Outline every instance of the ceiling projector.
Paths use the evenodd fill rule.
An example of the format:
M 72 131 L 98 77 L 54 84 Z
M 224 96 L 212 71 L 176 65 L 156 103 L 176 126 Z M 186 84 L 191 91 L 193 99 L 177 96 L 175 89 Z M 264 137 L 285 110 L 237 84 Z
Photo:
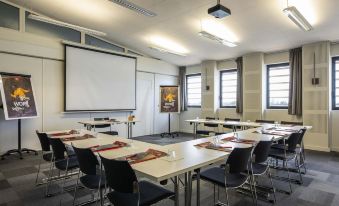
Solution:
M 224 6 L 220 4 L 220 0 L 218 0 L 218 1 L 217 5 L 212 7 L 208 9 L 208 14 L 209 14 L 215 17 L 216 18 L 221 18 L 231 15 L 231 10 Z

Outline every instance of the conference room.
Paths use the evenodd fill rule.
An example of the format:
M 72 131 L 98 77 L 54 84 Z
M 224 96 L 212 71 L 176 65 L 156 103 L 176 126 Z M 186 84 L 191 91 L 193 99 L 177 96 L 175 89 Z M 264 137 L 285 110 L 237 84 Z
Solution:
M 84 0 L 0 0 L 0 206 L 50 206 L 54 205 L 71 206 L 89 205 L 138 206 L 155 205 L 164 206 L 219 205 L 242 206 L 248 205 L 339 206 L 339 129 L 337 125 L 339 118 L 339 32 L 337 28 L 339 2 L 327 0 Z

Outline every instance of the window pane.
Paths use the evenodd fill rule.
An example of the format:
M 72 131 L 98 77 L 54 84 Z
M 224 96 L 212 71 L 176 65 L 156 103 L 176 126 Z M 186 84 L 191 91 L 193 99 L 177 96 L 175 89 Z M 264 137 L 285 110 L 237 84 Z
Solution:
M 332 109 L 339 109 L 339 57 L 333 57 L 334 64 L 333 72 L 334 78 L 333 85 L 335 89 L 334 90 L 334 97 L 332 99 L 334 108 Z
M 236 102 L 237 82 L 237 71 L 233 69 L 231 70 L 225 70 L 220 72 L 221 78 L 221 86 L 220 90 L 221 94 L 221 107 L 234 107 L 236 106 Z
M 268 96 L 269 100 L 267 106 L 270 107 L 278 107 L 285 108 L 288 106 L 289 88 L 289 81 L 290 75 L 289 66 L 286 62 L 285 64 L 275 65 L 269 65 L 267 66 L 268 72 L 268 80 L 267 84 L 268 88 Z
M 187 106 L 201 106 L 201 74 L 195 74 L 193 75 L 186 75 L 186 82 L 187 100 Z
M 0 2 L 0 27 L 3 27 L 11 29 L 19 30 L 19 10 L 18 8 L 7 4 L 3 2 Z
M 85 42 L 88 46 L 89 45 L 106 49 L 112 50 L 114 51 L 123 53 L 124 52 L 124 48 L 118 46 L 107 42 L 102 40 L 86 34 L 85 38 Z
M 43 36 L 54 38 L 71 41 L 75 42 L 80 43 L 81 36 L 80 32 L 72 29 L 47 23 L 34 20 L 28 18 L 29 12 L 26 12 L 26 32 L 37 34 Z

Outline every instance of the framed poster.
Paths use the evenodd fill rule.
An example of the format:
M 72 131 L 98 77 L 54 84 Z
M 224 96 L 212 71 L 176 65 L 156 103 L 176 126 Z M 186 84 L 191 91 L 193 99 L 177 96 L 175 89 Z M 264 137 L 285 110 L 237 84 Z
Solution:
M 0 88 L 4 111 L 6 120 L 18 119 L 31 118 L 37 117 L 38 115 L 34 93 L 33 87 L 32 85 L 30 76 L 10 75 L 0 74 Z
M 180 111 L 180 87 L 178 86 L 160 86 L 160 112 L 163 113 L 179 113 Z

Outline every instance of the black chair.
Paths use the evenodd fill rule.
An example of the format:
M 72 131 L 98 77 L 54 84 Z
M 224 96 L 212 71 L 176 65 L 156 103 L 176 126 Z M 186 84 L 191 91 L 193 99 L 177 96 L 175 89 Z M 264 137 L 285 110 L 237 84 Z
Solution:
M 273 123 L 276 121 L 272 120 L 258 120 L 258 119 L 254 122 L 259 123 L 275 124 Z
M 75 205 L 76 197 L 79 181 L 84 186 L 92 191 L 92 197 L 93 197 L 92 201 L 98 201 L 94 199 L 94 192 L 97 191 L 100 197 L 100 200 L 103 201 L 102 194 L 102 190 L 105 186 L 106 182 L 105 176 L 102 176 L 100 172 L 98 172 L 98 169 L 99 163 L 96 157 L 90 148 L 78 148 L 73 146 L 75 145 L 72 145 L 77 158 L 78 159 L 80 171 L 78 176 L 76 185 L 74 190 L 74 194 L 73 205 Z M 80 178 L 80 172 L 83 174 Z M 83 202 L 81 205 L 84 204 Z
M 51 165 L 52 161 L 52 152 L 50 146 L 50 145 L 47 134 L 46 133 L 42 133 L 37 130 L 36 129 L 36 133 L 39 139 L 39 141 L 41 146 L 42 154 L 41 152 L 41 157 L 39 161 L 39 164 L 36 179 L 35 183 L 37 186 L 38 182 L 39 175 L 41 168 L 41 164 L 42 160 L 43 160 L 50 163 Z M 43 184 L 42 182 L 41 184 Z
M 69 170 L 74 170 L 79 168 L 79 164 L 76 156 L 70 156 L 65 146 L 61 140 L 62 139 L 56 138 L 49 138 L 49 140 L 53 153 L 52 160 L 53 158 L 53 163 L 49 175 L 48 179 L 50 180 L 51 179 L 54 168 L 54 167 L 60 171 L 64 172 L 63 184 L 61 193 L 62 191 L 63 193 L 66 178 L 69 174 L 68 175 Z M 46 196 L 49 196 L 49 189 L 51 182 L 52 181 L 49 181 L 46 188 Z
M 303 124 L 303 122 L 299 122 L 285 121 L 281 121 L 280 124 L 285 125 L 293 125 L 302 126 Z
M 223 125 L 224 128 L 232 129 L 234 133 L 235 132 L 236 132 L 237 129 L 241 129 L 241 126 L 237 126 L 227 125 Z M 227 121 L 231 121 L 240 122 L 240 119 L 238 118 L 226 118 L 223 120 Z
M 204 127 L 211 128 L 215 131 L 213 132 L 217 132 L 215 130 L 216 128 L 217 130 L 219 125 L 218 124 L 210 123 L 204 123 L 204 125 L 203 123 Z M 209 130 L 198 130 L 197 129 L 196 134 L 208 136 L 209 135 L 211 131 Z M 217 120 L 217 118 L 211 117 L 207 117 L 204 119 L 209 120 Z
M 274 202 L 276 202 L 276 198 L 274 184 L 273 186 L 272 176 L 268 162 L 268 158 L 271 146 L 273 142 L 272 140 L 268 141 L 260 141 L 256 146 L 253 153 L 254 158 L 252 162 L 252 165 L 249 165 L 249 171 L 253 178 L 252 182 L 254 183 L 254 188 L 255 190 L 256 184 L 256 176 L 262 176 L 266 174 L 269 178 L 271 186 L 272 187 L 268 189 L 273 190 Z M 264 186 L 259 186 L 262 187 Z M 256 194 L 256 189 L 255 191 Z
M 110 128 L 110 131 L 100 132 L 101 133 L 111 135 L 118 135 L 118 132 L 116 131 L 112 131 L 111 124 L 104 124 L 100 125 L 94 125 L 91 127 L 95 129 L 94 130 L 97 128 Z M 109 118 L 107 117 L 103 118 L 94 118 L 94 121 L 100 121 L 109 120 Z
M 251 162 L 250 160 L 252 155 L 253 147 L 248 147 L 246 148 L 234 148 L 234 149 L 229 156 L 226 162 L 226 168 L 220 167 L 215 167 L 202 171 L 200 175 L 201 179 L 209 182 L 214 185 L 214 206 L 215 204 L 215 186 L 218 186 L 218 194 L 219 192 L 219 187 L 225 188 L 226 199 L 227 201 L 227 205 L 229 205 L 229 201 L 227 189 L 236 189 L 244 185 L 249 179 L 250 175 L 248 171 L 248 166 Z M 255 202 L 255 198 L 253 190 L 250 183 L 250 187 L 252 195 L 253 203 Z M 218 199 L 218 204 L 225 205 L 222 203 Z M 228 171 L 227 169 L 228 166 Z
M 287 140 L 284 140 L 284 147 L 280 148 L 271 147 L 271 149 L 268 156 L 272 158 L 272 160 L 276 160 L 276 163 L 275 168 L 278 169 L 278 162 L 279 160 L 283 161 L 283 170 L 287 170 L 288 176 L 288 181 L 290 189 L 290 195 L 292 192 L 292 188 L 290 174 L 290 170 L 288 166 L 288 162 L 294 160 L 298 170 L 300 180 L 299 181 L 302 185 L 302 177 L 300 169 L 300 164 L 297 158 L 297 145 L 303 132 L 301 129 L 300 131 L 296 133 L 292 133 L 288 138 Z
M 151 183 L 147 181 L 138 181 L 136 176 L 133 170 L 130 165 L 127 161 L 111 160 L 100 156 L 105 171 L 106 177 L 107 186 L 114 191 L 108 193 L 107 197 L 111 203 L 115 206 L 142 206 L 151 205 L 156 203 L 167 198 L 169 198 L 175 195 L 175 193 L 155 184 Z

